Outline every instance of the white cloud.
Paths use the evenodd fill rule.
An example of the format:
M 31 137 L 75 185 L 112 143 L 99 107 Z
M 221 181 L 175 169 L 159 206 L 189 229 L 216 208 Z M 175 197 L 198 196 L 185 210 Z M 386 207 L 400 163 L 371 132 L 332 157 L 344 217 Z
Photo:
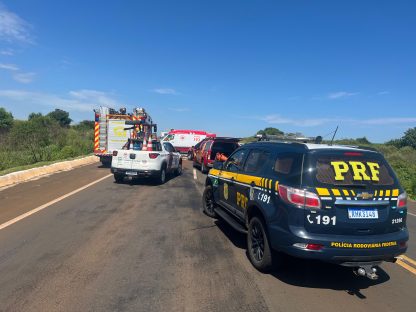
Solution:
M 34 79 L 36 75 L 36 74 L 32 72 L 22 73 L 18 72 L 20 73 L 14 73 L 13 75 L 13 79 L 21 83 L 27 84 L 32 82 Z
M 0 54 L 6 56 L 12 56 L 14 55 L 14 51 L 11 49 L 2 49 L 4 50 L 0 50 Z
M 188 108 L 168 108 L 169 110 L 177 112 L 183 112 L 190 111 L 190 109 Z
M 340 92 L 334 92 L 327 95 L 328 99 L 338 99 L 353 96 L 359 94 L 357 93 L 342 91 L 338 91 Z
M 52 94 L 37 92 L 32 92 L 21 90 L 0 90 L 0 97 L 3 101 L 8 100 L 12 102 L 21 102 L 33 106 L 45 106 L 64 109 L 70 111 L 77 111 L 84 112 L 91 111 L 99 106 L 121 107 L 122 105 L 107 94 L 103 92 L 94 90 L 84 90 L 70 91 L 67 96 L 61 96 Z
M 302 118 L 296 119 L 283 117 L 279 115 L 266 115 L 268 116 L 259 117 L 255 118 L 264 121 L 269 124 L 288 124 L 296 126 L 305 127 L 311 127 L 326 124 L 331 122 L 334 123 L 356 125 L 378 125 L 378 126 L 399 124 L 411 124 L 416 123 L 416 117 L 402 117 L 380 118 L 361 119 L 343 118 Z
M 178 95 L 181 93 L 178 93 L 175 89 L 171 88 L 155 88 L 157 89 L 154 89 L 151 91 L 159 94 L 170 95 Z
M 329 121 L 331 121 L 331 119 L 322 118 L 300 119 L 295 119 L 283 117 L 279 115 L 269 115 L 265 116 L 260 118 L 260 119 L 270 124 L 290 124 L 298 126 L 306 126 L 304 127 L 317 126 L 323 124 Z
M 12 71 L 17 71 L 20 69 L 14 64 L 8 64 L 0 63 L 0 69 L 2 69 Z
M 388 91 L 380 91 L 382 92 L 378 92 L 377 95 L 386 95 L 391 93 Z
M 2 5 L 0 3 L 0 40 L 10 43 L 17 43 L 15 42 L 34 44 L 34 39 L 30 32 L 32 26 L 24 20 L 14 13 L 8 10 Z
M 355 122 L 360 124 L 371 125 L 384 125 L 401 124 L 405 124 L 416 123 L 416 117 L 399 117 L 393 118 L 395 117 L 391 118 L 378 118 L 362 120 L 350 120 L 351 122 Z

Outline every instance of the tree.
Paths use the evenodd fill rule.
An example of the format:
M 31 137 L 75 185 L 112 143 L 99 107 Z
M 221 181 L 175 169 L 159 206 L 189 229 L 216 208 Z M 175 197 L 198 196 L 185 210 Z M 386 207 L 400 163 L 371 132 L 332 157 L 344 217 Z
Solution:
M 272 127 L 268 127 L 263 130 L 260 130 L 256 133 L 259 135 L 283 135 L 284 133 L 284 132 L 276 128 Z
M 33 112 L 29 114 L 28 119 L 29 120 L 33 120 L 31 119 L 43 117 L 42 113 L 38 112 L 40 113 L 35 113 Z
M 59 126 L 58 122 L 46 116 L 36 116 L 27 121 L 17 121 L 10 131 L 10 140 L 15 150 L 25 150 L 29 151 L 33 162 L 37 162 L 45 160 L 49 160 L 50 156 L 47 147 L 52 144 L 59 144 L 60 140 L 65 140 L 64 130 Z
M 90 130 L 94 129 L 95 122 L 91 120 L 84 120 L 78 123 L 78 124 L 74 126 L 75 129 L 80 130 Z
M 2 107 L 0 107 L 0 131 L 8 131 L 12 127 L 14 119 L 12 113 L 8 112 Z
M 392 145 L 398 148 L 400 148 L 408 146 L 416 149 L 416 127 L 409 129 L 405 132 L 405 134 L 400 139 L 396 139 L 388 141 L 386 144 L 388 145 Z
M 59 123 L 61 127 L 68 127 L 72 121 L 71 117 L 70 119 L 69 117 L 69 113 L 63 110 L 59 109 L 55 109 L 55 110 L 47 114 L 47 116 L 55 120 Z
M 405 132 L 405 133 L 403 137 L 401 139 L 401 145 L 402 147 L 406 146 L 410 146 L 411 147 L 416 148 L 416 127 L 409 129 Z
M 361 138 L 357 138 L 356 141 L 358 144 L 371 144 L 371 143 L 365 136 Z

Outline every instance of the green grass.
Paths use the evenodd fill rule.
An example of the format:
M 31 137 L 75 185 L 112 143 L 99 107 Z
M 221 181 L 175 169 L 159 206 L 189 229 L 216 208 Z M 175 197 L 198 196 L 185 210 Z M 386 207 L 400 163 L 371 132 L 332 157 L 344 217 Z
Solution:
M 0 171 L 0 176 L 2 176 L 6 175 L 10 173 L 36 168 L 61 162 L 71 160 L 79 159 L 88 156 L 92 156 L 93 154 L 92 153 L 86 155 L 68 158 L 59 160 L 49 161 L 44 161 L 32 164 L 26 165 L 17 166 L 12 168 L 10 168 Z

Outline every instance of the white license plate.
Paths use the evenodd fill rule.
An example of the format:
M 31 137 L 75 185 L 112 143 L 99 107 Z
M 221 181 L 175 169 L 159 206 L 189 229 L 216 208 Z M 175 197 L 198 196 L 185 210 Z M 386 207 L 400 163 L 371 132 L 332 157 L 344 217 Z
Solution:
M 126 170 L 126 175 L 133 176 L 137 176 L 137 172 L 127 171 Z
M 376 209 L 348 209 L 348 215 L 349 219 L 378 219 L 378 210 Z

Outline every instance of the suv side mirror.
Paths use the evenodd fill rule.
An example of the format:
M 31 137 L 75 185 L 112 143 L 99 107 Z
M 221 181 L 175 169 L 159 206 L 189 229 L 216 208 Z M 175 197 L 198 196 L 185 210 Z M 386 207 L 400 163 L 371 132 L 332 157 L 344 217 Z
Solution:
M 222 170 L 223 168 L 223 162 L 217 161 L 215 161 L 213 165 L 213 168 L 218 170 Z

